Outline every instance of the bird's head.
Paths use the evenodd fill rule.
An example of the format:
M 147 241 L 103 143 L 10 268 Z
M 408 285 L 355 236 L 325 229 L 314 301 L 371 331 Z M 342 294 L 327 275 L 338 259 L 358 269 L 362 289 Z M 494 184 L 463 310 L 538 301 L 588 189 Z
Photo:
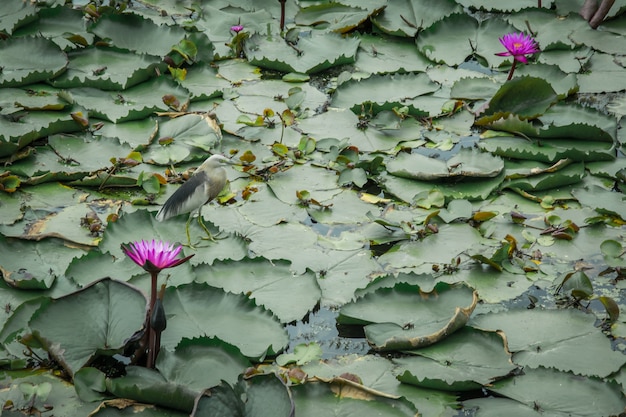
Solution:
M 214 154 L 205 160 L 199 169 L 214 169 L 222 166 L 228 164 L 232 165 L 236 163 L 230 159 L 218 154 Z

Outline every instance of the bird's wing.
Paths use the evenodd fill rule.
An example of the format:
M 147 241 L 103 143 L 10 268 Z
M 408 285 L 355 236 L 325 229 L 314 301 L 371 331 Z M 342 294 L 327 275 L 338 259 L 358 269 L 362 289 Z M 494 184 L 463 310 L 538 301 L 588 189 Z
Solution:
M 208 176 L 203 172 L 198 172 L 193 175 L 174 192 L 163 205 L 157 214 L 156 219 L 159 221 L 163 221 L 178 215 L 191 212 L 203 206 L 208 200 L 207 192 L 210 185 Z

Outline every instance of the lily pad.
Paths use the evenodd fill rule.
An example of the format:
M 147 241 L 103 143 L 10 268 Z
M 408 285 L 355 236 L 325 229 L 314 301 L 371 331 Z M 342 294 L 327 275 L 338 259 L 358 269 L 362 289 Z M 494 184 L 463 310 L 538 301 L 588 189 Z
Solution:
M 355 64 L 360 71 L 372 73 L 385 73 L 406 71 L 407 72 L 425 71 L 430 62 L 415 50 L 415 44 L 413 40 L 394 37 L 375 36 L 366 34 L 362 34 Z M 390 6 L 392 5 L 388 4 L 384 15 L 388 15 Z
M 620 388 L 617 384 L 590 378 L 584 379 L 570 373 L 560 372 L 550 369 L 539 368 L 537 369 L 525 369 L 523 374 L 512 378 L 497 382 L 490 390 L 502 396 L 513 399 L 517 403 L 524 404 L 530 410 L 540 410 L 543 415 L 567 415 L 585 417 L 609 416 L 616 415 L 622 412 L 624 407 L 624 398 Z M 588 407 L 590 397 L 594 398 L 594 409 Z M 478 399 L 475 404 L 482 404 Z
M 106 390 L 119 398 L 125 398 L 134 400 L 140 403 L 147 403 L 154 404 L 176 410 L 184 411 L 188 414 L 193 408 L 194 400 L 199 393 L 185 386 L 172 382 L 167 381 L 160 373 L 155 370 L 147 368 L 135 366 L 126 367 L 124 376 L 106 379 Z M 130 411 L 135 414 L 131 409 Z
M 58 247 L 54 242 L 48 241 L 38 242 L 34 244 L 17 239 L 6 238 L 4 235 L 0 235 L 0 249 L 8 256 L 3 256 L 0 262 L 0 271 L 5 282 L 14 287 L 26 290 L 43 290 L 51 288 L 57 277 L 62 275 L 76 253 L 73 249 L 64 246 Z M 21 256 L 9 256 L 18 252 Z
M 386 416 L 391 417 L 413 417 L 418 414 L 416 406 L 402 398 L 391 398 L 383 393 L 375 392 L 357 383 L 341 378 L 335 378 L 328 383 L 324 382 L 313 382 L 296 386 L 292 389 L 294 400 L 299 417 L 312 417 L 322 415 L 334 415 L 338 416 L 357 415 L 364 417 Z
M 14 36 L 42 36 L 53 41 L 64 51 L 85 47 L 92 44 L 95 38 L 94 34 L 88 32 L 84 19 L 85 13 L 77 8 L 61 7 L 55 7 L 49 3 L 46 5 L 52 7 L 43 7 L 38 10 L 38 20 L 17 30 Z
M 5 410 L 2 414 L 10 414 L 6 411 L 22 414 L 36 410 L 41 412 L 52 407 L 57 413 L 65 415 L 87 415 L 93 411 L 94 404 L 77 401 L 75 389 L 72 385 L 49 372 L 39 372 L 27 375 L 20 371 L 3 371 L 1 376 L 6 386 L 0 394 L 0 401 L 5 404 L 10 404 L 10 410 Z
M 467 328 L 463 328 L 439 343 L 412 352 L 413 356 L 394 359 L 394 363 L 399 365 L 398 378 L 401 382 L 415 385 L 425 388 L 456 391 L 472 390 L 479 389 L 483 386 L 488 386 L 495 380 L 505 377 L 517 367 L 511 361 L 511 354 L 507 351 L 503 337 L 494 332 L 482 332 Z
M 511 113 L 516 115 L 522 119 L 534 119 L 545 113 L 548 108 L 557 101 L 557 95 L 550 84 L 544 79 L 535 77 L 523 76 L 509 81 L 502 86 L 490 100 L 487 108 L 482 117 L 476 121 L 477 124 L 482 125 L 488 124 L 500 118 L 506 117 Z
M 37 7 L 33 4 L 25 3 L 20 0 L 7 0 L 4 4 L 3 10 L 0 13 L 0 30 L 9 34 L 12 34 L 15 29 L 37 19 Z
M 123 91 L 105 91 L 88 87 L 75 88 L 67 91 L 72 101 L 88 110 L 92 116 L 116 123 L 140 119 L 150 116 L 156 111 L 169 111 L 168 105 L 164 103 L 163 96 L 170 95 L 175 97 L 182 103 L 188 102 L 189 93 L 184 89 L 169 79 L 162 77 L 145 82 Z
M 275 354 L 284 348 L 287 344 L 287 334 L 273 315 L 259 307 L 243 296 L 226 293 L 221 290 L 201 284 L 190 284 L 167 289 L 164 296 L 163 305 L 168 318 L 168 328 L 162 333 L 162 347 L 172 350 L 185 338 L 208 337 L 216 337 L 235 346 L 246 356 L 250 358 L 261 359 L 267 354 Z
M 339 323 L 354 324 L 366 324 L 364 328 L 366 337 L 374 349 L 384 351 L 392 350 L 413 349 L 430 345 L 439 341 L 463 327 L 474 309 L 478 300 L 477 293 L 465 286 L 450 286 L 446 284 L 437 285 L 431 293 L 422 293 L 418 287 L 398 283 L 393 289 L 380 289 L 342 307 L 338 319 Z
M 553 367 L 562 371 L 569 371 L 579 374 L 592 376 L 605 377 L 616 371 L 626 363 L 626 357 L 611 348 L 611 343 L 594 324 L 596 316 L 575 310 L 513 310 L 476 316 L 469 325 L 477 328 L 503 331 L 507 338 L 508 348 L 513 354 L 513 363 L 533 368 L 542 367 Z
M 124 90 L 149 79 L 160 62 L 158 58 L 147 55 L 137 54 L 130 55 L 124 51 L 120 51 L 113 48 L 102 48 L 96 47 L 68 53 L 69 63 L 67 71 L 53 80 L 52 85 L 59 88 L 88 87 L 97 88 L 103 90 Z
M 250 366 L 250 362 L 236 348 L 216 339 L 205 339 L 183 340 L 174 352 L 165 349 L 161 349 L 155 366 L 159 371 L 169 382 L 182 385 L 199 393 L 206 389 L 217 385 L 223 381 L 233 384 L 237 382 L 239 376 L 246 368 Z
M 98 19 L 96 23 L 90 30 L 102 39 L 107 40 L 111 45 L 121 49 L 131 50 L 143 54 L 148 54 L 160 57 L 167 55 L 175 44 L 176 46 L 181 40 L 185 38 L 185 31 L 181 28 L 177 26 L 173 26 L 159 25 L 137 14 L 131 13 L 118 14 L 108 13 Z
M 614 160 L 614 144 L 602 141 L 583 141 L 576 139 L 572 140 L 566 139 L 530 139 L 505 135 L 488 138 L 479 142 L 478 146 L 482 149 L 503 157 L 522 159 L 551 163 L 567 158 L 580 161 L 610 161 Z
M 297 72 L 311 74 L 336 66 L 354 62 L 359 42 L 358 38 L 343 38 L 334 34 L 317 34 L 311 38 L 300 38 L 295 48 L 290 47 L 283 38 L 278 36 L 270 38 L 255 35 L 245 42 L 245 53 L 251 64 L 284 72 Z
M 308 271 L 300 275 L 294 275 L 290 269 L 288 264 L 284 262 L 270 262 L 259 259 L 243 259 L 234 264 L 230 262 L 216 263 L 210 266 L 199 266 L 195 271 L 198 277 L 197 282 L 205 282 L 213 286 L 218 287 L 230 292 L 247 294 L 251 298 L 275 314 L 284 323 L 302 319 L 319 301 L 321 294 L 313 273 Z M 283 296 L 285 291 L 291 293 L 290 297 Z
M 0 50 L 0 62 L 4 63 L 0 75 L 0 86 L 5 87 L 17 86 L 31 84 L 50 79 L 55 77 L 65 71 L 68 61 L 66 54 L 61 51 L 56 44 L 51 41 L 41 37 L 16 37 L 3 41 L 3 46 Z M 29 51 L 29 53 L 23 53 L 23 51 Z
M 433 92 L 439 89 L 438 85 L 432 82 L 426 74 L 421 73 L 416 75 L 412 74 L 392 75 L 373 75 L 367 79 L 353 80 L 342 83 L 335 92 L 331 104 L 336 107 L 349 108 L 356 114 L 360 114 L 364 106 L 375 115 L 382 111 L 405 106 L 409 108 L 410 113 L 423 115 L 424 111 L 416 107 L 414 100 L 418 96 Z
M 327 4 L 313 5 L 301 8 L 295 17 L 296 24 L 301 25 L 322 26 L 327 30 L 339 33 L 345 33 L 350 31 L 362 24 L 372 15 L 378 14 L 382 8 L 372 10 L 344 5 L 339 3 L 329 3 Z
M 145 318 L 147 301 L 143 294 L 127 284 L 105 278 L 79 291 L 54 300 L 35 313 L 29 324 L 35 335 L 49 353 L 65 370 L 71 376 L 94 357 L 99 352 L 115 353 L 120 351 L 132 335 L 142 328 Z M 75 320 L 81 316 L 84 320 Z M 73 326 L 67 326 L 71 322 Z
M 464 149 L 445 162 L 437 159 L 431 158 L 415 153 L 401 153 L 387 164 L 387 171 L 391 174 L 401 177 L 406 178 L 429 181 L 441 179 L 451 179 L 461 177 L 496 177 L 501 173 L 504 167 L 504 163 L 501 158 L 492 155 L 488 153 L 482 153 L 473 149 Z
M 388 2 L 384 12 L 372 18 L 372 22 L 383 32 L 394 36 L 414 38 L 419 29 L 428 28 L 434 23 L 450 15 L 461 11 L 460 7 L 454 0 L 443 0 L 433 4 L 427 0 L 404 0 L 400 1 Z
M 271 374 L 269 375 L 259 375 L 241 381 L 233 387 L 224 383 L 204 392 L 202 396 L 197 398 L 191 416 L 198 417 L 210 415 L 217 417 L 242 416 L 249 416 L 256 415 L 260 416 L 291 417 L 295 415 L 295 406 L 289 389 L 277 375 Z

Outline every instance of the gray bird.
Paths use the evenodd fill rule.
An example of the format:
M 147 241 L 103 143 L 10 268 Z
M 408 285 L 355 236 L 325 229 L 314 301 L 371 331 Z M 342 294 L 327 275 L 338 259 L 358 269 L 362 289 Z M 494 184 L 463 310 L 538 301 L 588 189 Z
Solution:
M 173 217 L 183 214 L 190 213 L 186 226 L 186 231 L 189 245 L 191 248 L 189 229 L 189 225 L 194 211 L 198 210 L 198 222 L 211 239 L 211 234 L 203 222 L 201 212 L 203 206 L 218 196 L 226 184 L 227 176 L 226 171 L 223 167 L 224 164 L 233 164 L 233 162 L 224 156 L 215 154 L 211 156 L 203 162 L 193 175 L 174 192 L 163 205 L 157 214 L 156 219 L 161 222 Z

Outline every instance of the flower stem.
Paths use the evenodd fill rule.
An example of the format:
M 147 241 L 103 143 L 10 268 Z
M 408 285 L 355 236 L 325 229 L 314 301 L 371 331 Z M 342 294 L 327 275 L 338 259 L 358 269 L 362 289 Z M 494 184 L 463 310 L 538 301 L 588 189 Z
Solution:
M 286 0 L 279 0 L 279 1 L 281 4 L 281 9 L 280 24 L 280 28 L 281 32 L 284 31 L 285 23 L 285 6 Z
M 157 295 L 157 290 L 158 272 L 151 272 L 151 291 L 149 309 L 147 317 L 146 325 L 146 329 L 148 341 L 148 353 L 146 367 L 153 369 L 155 364 L 156 359 L 155 355 L 156 347 L 156 336 L 151 326 L 150 321 L 155 304 Z
M 516 60 L 513 60 L 513 62 L 507 78 L 507 81 L 512 79 L 513 74 L 516 66 Z

